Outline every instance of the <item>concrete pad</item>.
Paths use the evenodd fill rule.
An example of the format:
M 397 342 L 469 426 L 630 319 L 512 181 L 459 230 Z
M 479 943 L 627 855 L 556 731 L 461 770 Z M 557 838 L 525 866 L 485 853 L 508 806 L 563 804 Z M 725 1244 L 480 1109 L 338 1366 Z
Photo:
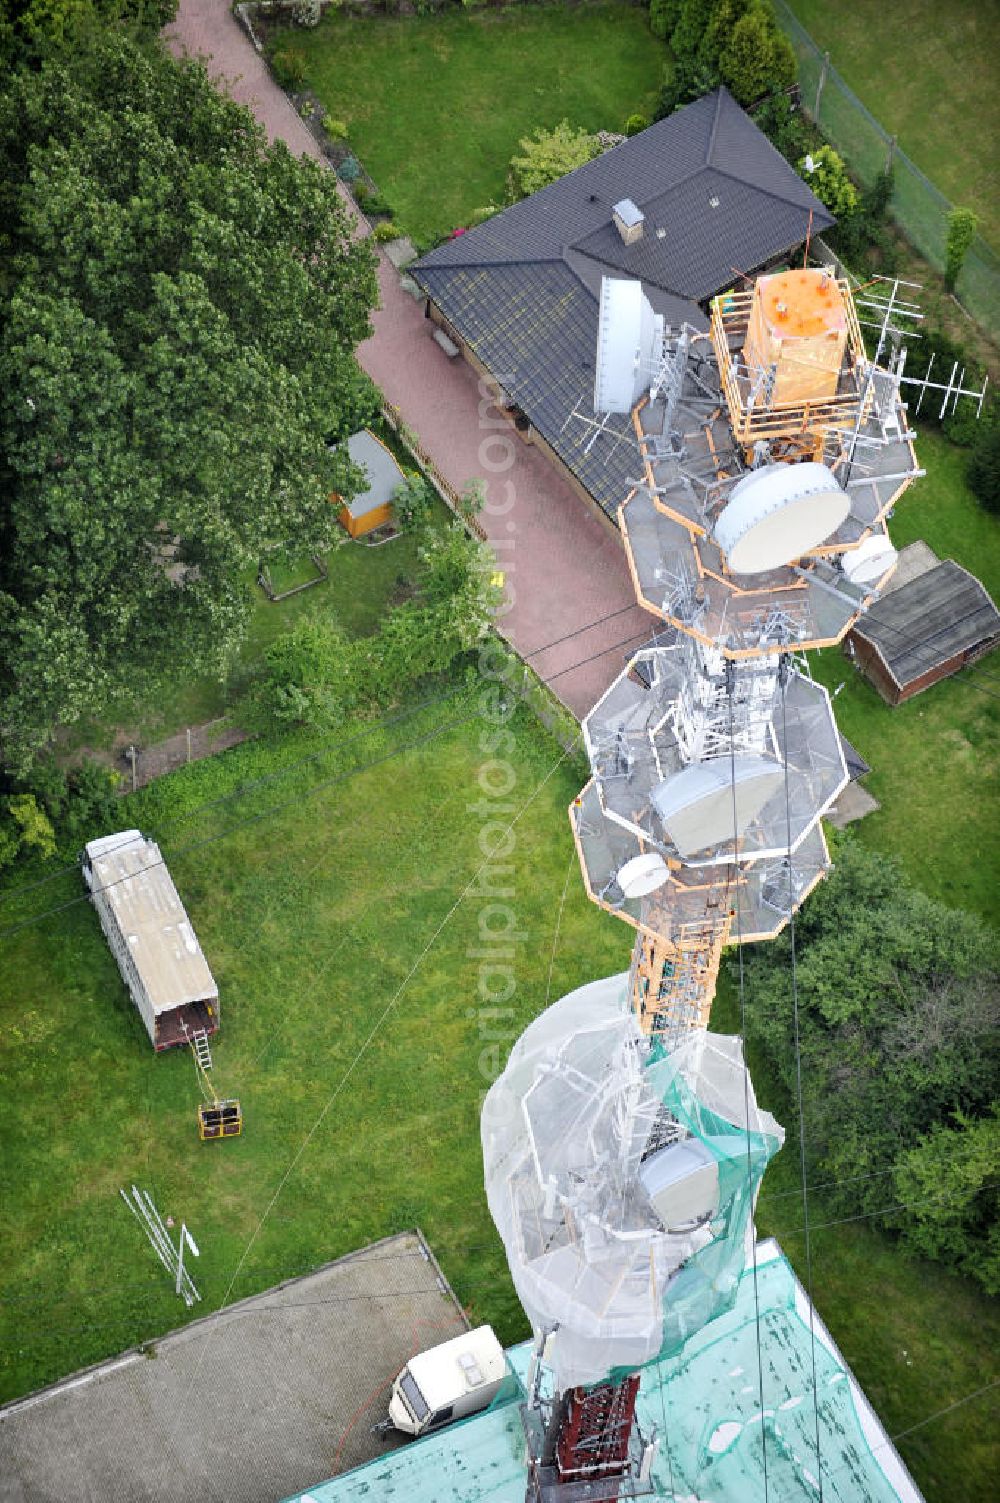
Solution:
M 393 266 L 400 270 L 416 259 L 417 252 L 409 238 L 404 235 L 394 240 L 387 242 L 383 247 L 384 252 Z
M 385 1417 L 389 1386 L 409 1356 L 467 1330 L 468 1322 L 418 1232 L 390 1238 L 164 1336 L 145 1352 L 133 1350 L 0 1409 L 0 1499 L 5 1503 L 187 1503 L 274 1503 L 322 1478 L 359 1466 L 406 1442 L 400 1435 L 383 1442 L 371 1434 L 371 1426 Z
M 850 782 L 837 799 L 826 817 L 836 828 L 842 829 L 852 823 L 860 820 L 880 807 L 878 801 L 856 782 Z

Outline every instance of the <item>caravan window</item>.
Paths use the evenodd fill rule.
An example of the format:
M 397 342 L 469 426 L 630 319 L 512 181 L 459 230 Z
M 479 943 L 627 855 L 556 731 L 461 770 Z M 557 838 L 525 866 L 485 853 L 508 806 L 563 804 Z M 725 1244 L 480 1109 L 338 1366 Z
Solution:
M 429 1413 L 429 1408 L 408 1368 L 401 1375 L 399 1386 L 402 1395 L 417 1422 L 422 1423 Z

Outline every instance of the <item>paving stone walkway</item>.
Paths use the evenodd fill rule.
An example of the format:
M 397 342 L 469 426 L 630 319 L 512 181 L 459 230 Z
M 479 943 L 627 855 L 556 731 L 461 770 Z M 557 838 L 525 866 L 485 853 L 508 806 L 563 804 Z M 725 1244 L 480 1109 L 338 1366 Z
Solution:
M 405 293 L 394 266 L 380 253 L 379 278 L 382 306 L 373 317 L 373 335 L 359 349 L 360 362 L 415 433 L 445 479 L 458 491 L 479 476 L 487 481 L 487 508 L 482 519 L 509 584 L 513 600 L 502 627 L 516 648 L 577 716 L 586 712 L 620 670 L 626 653 L 651 636 L 655 620 L 636 606 L 620 540 L 573 492 L 543 456 L 507 426 L 499 427 L 496 409 L 481 413 L 478 377 L 463 359 L 450 359 L 434 341 L 421 304 Z M 272 139 L 281 137 L 293 151 L 322 158 L 316 141 L 273 79 L 225 0 L 180 0 L 178 17 L 165 34 L 172 50 L 204 56 L 212 73 L 233 97 L 252 108 Z

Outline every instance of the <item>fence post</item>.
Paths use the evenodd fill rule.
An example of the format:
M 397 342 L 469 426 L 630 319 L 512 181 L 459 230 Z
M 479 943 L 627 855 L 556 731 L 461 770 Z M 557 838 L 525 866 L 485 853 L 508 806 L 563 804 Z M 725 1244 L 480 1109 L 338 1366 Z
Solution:
M 830 63 L 830 54 L 827 50 L 823 56 L 823 60 L 817 85 L 813 115 L 814 121 L 819 122 L 821 101 Z

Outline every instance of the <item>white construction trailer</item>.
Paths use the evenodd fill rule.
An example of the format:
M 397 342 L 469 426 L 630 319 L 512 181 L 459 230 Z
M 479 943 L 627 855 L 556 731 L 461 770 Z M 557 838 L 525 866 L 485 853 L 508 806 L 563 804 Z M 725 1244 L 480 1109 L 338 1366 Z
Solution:
M 414 1356 L 395 1379 L 389 1404 L 389 1418 L 395 1428 L 414 1437 L 451 1421 L 464 1418 L 487 1407 L 496 1396 L 507 1370 L 504 1350 L 490 1326 L 483 1325 Z
M 195 1033 L 213 1034 L 220 1020 L 218 989 L 157 844 L 133 828 L 89 842 L 81 866 L 97 915 L 126 985 L 156 1050 L 187 1045 Z

